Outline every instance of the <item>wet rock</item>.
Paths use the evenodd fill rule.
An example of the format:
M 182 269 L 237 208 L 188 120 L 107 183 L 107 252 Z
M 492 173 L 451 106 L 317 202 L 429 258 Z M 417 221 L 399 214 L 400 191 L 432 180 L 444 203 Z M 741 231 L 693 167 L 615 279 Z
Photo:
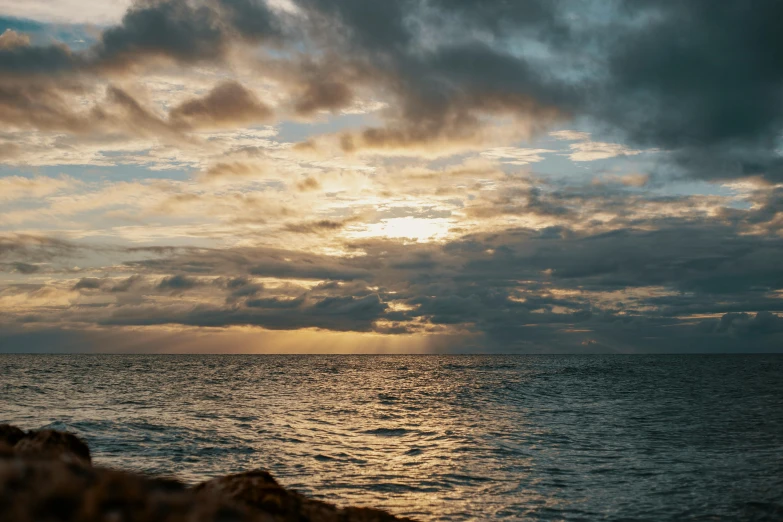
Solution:
M 59 458 L 68 462 L 79 462 L 85 464 L 91 464 L 91 458 L 89 448 L 83 441 L 73 434 L 52 430 L 28 431 L 13 447 L 18 454 L 49 458 Z
M 185 486 L 171 481 L 156 481 L 134 474 L 90 467 L 56 460 L 36 459 L 30 460 L 18 455 L 17 459 L 0 460 L 0 520 L 19 522 L 48 521 L 91 522 L 179 522 L 244 521 L 271 520 L 254 514 L 241 507 L 230 505 L 208 497 L 198 498 Z
M 4 444 L 8 446 L 13 446 L 20 440 L 25 437 L 25 432 L 17 427 L 6 424 L 0 424 L 0 444 Z
M 309 498 L 284 488 L 266 471 L 258 470 L 213 479 L 191 488 L 175 480 L 150 478 L 142 475 L 91 466 L 89 447 L 75 435 L 51 430 L 24 432 L 12 426 L 0 425 L 0 521 L 29 522 L 37 521 L 92 522 L 330 522 L 388 522 L 402 520 L 380 510 L 364 508 L 342 508 Z

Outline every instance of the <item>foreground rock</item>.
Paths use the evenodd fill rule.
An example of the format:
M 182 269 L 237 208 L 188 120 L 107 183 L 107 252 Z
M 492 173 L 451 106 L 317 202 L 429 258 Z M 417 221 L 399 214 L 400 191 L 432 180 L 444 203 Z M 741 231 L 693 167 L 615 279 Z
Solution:
M 85 443 L 72 434 L 49 430 L 26 432 L 10 425 L 0 425 L 0 520 L 18 522 L 49 521 L 90 522 L 199 522 L 216 521 L 379 522 L 405 520 L 375 509 L 361 508 L 341 508 L 303 496 L 280 486 L 269 473 L 259 470 L 213 479 L 191 488 L 175 480 L 150 478 L 142 475 L 91 466 L 90 450 Z

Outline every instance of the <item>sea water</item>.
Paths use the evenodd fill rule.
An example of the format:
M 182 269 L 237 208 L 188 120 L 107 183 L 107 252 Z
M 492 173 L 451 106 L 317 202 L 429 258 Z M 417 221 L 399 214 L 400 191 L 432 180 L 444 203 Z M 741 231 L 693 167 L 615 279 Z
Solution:
M 90 444 L 96 465 L 169 476 L 193 483 L 215 476 L 257 468 L 269 469 L 284 486 L 342 505 L 374 506 L 421 520 L 554 520 L 783 519 L 783 356 L 410 356 L 0 355 L 0 420 L 28 429 L 46 428 L 73 430 Z

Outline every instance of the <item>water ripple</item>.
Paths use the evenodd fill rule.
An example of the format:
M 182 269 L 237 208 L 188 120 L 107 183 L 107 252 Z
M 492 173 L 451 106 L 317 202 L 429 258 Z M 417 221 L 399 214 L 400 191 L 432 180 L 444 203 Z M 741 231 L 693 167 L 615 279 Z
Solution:
M 783 357 L 773 356 L 166 356 L 14 356 L 0 356 L 0 421 L 27 427 L 74 430 L 88 440 L 98 464 L 199 481 L 212 476 L 260 467 L 270 469 L 284 484 L 311 495 L 345 504 L 374 506 L 423 520 L 783 519 Z

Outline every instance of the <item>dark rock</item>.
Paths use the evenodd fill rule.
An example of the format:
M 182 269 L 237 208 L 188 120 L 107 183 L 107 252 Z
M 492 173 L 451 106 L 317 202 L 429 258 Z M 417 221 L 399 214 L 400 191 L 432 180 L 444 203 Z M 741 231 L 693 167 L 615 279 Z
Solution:
M 75 460 L 87 464 L 91 464 L 91 458 L 89 448 L 83 441 L 73 434 L 52 430 L 41 430 L 26 433 L 14 446 L 14 451 L 20 454 L 51 458 L 59 458 L 69 461 Z
M 239 506 L 233 506 L 208 497 L 198 497 L 185 486 L 173 487 L 170 481 L 156 481 L 134 474 L 67 463 L 59 460 L 29 459 L 19 456 L 17 458 L 0 460 L 0 520 L 17 522 L 50 521 L 89 522 L 185 522 L 274 520 L 258 516 Z
M 0 442 L 8 446 L 13 446 L 20 440 L 25 436 L 25 432 L 17 427 L 6 424 L 0 424 Z
M 29 522 L 41 520 L 71 522 L 291 522 L 387 522 L 403 520 L 380 510 L 365 508 L 342 508 L 309 498 L 284 488 L 266 471 L 258 470 L 213 479 L 191 488 L 173 479 L 158 479 L 136 474 L 90 466 L 89 447 L 75 435 L 49 430 L 26 432 L 4 424 L 0 429 L 0 521 Z

